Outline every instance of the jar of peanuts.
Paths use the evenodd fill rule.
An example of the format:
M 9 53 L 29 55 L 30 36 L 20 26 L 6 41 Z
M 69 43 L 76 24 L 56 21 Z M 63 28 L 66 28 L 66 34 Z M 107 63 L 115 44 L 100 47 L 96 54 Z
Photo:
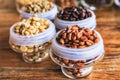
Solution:
M 104 49 L 103 40 L 101 36 L 97 31 L 91 30 L 87 28 L 81 28 L 77 25 L 71 25 L 73 26 L 69 26 L 65 29 L 63 29 L 57 33 L 56 37 L 52 40 L 52 44 L 50 56 L 53 61 L 57 64 L 61 66 L 61 69 L 64 75 L 68 77 L 73 79 L 78 78 L 84 77 L 88 75 L 92 72 L 93 68 L 93 64 L 99 61 L 103 58 L 104 54 Z
M 53 20 L 54 19 L 56 15 L 58 10 L 57 11 L 57 6 L 51 2 L 50 2 L 46 0 L 42 0 L 44 1 L 40 1 L 32 2 L 24 6 L 23 7 L 21 11 L 21 17 L 26 19 L 33 16 L 35 14 L 40 18 L 46 18 L 50 20 Z
M 38 18 L 36 16 L 26 19 L 24 19 L 21 21 L 15 24 L 11 27 L 10 28 L 10 33 L 9 42 L 11 49 L 15 51 L 16 52 L 21 53 L 23 58 L 25 62 L 29 63 L 33 63 L 40 62 L 46 58 L 48 57 L 51 43 L 51 41 L 55 35 L 56 33 L 55 27 L 53 23 L 50 21 L 46 19 L 42 18 Z
M 16 7 L 18 12 L 21 13 L 21 11 L 22 7 L 33 2 L 36 2 L 41 1 L 41 2 L 45 0 L 16 0 Z M 54 0 L 53 0 L 49 0 L 47 1 L 54 2 Z
M 67 27 L 68 25 L 72 25 L 76 24 L 80 26 L 81 28 L 84 27 L 88 28 L 92 30 L 96 27 L 96 17 L 93 11 L 92 11 L 88 9 L 83 8 L 85 7 L 78 6 L 71 6 L 73 7 L 68 7 L 60 11 L 59 12 L 55 18 L 54 22 L 57 28 L 59 29 L 63 29 Z

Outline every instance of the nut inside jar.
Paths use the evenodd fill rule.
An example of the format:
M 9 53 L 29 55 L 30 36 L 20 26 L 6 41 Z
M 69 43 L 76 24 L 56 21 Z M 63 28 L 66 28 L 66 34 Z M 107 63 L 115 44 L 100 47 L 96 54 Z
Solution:
M 41 18 L 37 18 L 37 16 L 34 16 L 27 19 L 24 19 L 20 22 L 14 25 L 10 28 L 10 37 L 9 42 L 10 46 L 15 52 L 22 53 L 23 57 L 24 60 L 29 63 L 38 62 L 39 62 L 43 59 L 47 57 L 50 49 L 51 41 L 55 33 L 55 27 L 49 20 Z
M 97 33 L 93 30 L 91 30 L 87 28 L 80 28 L 80 27 L 76 25 L 71 25 L 73 26 L 68 26 L 66 29 L 62 30 L 59 32 L 54 40 L 55 43 L 52 44 L 52 53 L 51 55 L 54 62 L 62 66 L 67 67 L 83 68 L 87 66 L 91 66 L 95 60 L 96 59 L 100 56 L 101 56 L 102 52 L 100 52 L 104 50 L 101 49 L 97 51 L 99 52 L 95 52 L 94 48 L 92 49 L 91 47 L 91 52 L 89 49 L 89 52 L 83 51 L 83 50 L 95 45 L 99 43 L 100 45 L 100 40 Z M 85 56 L 84 55 L 88 57 L 88 58 L 85 58 L 81 56 Z M 91 54 L 89 53 L 94 53 L 92 54 L 87 56 L 87 54 Z M 89 57 L 90 56 L 93 55 L 95 56 Z M 99 48 L 98 46 L 96 49 Z M 101 45 L 99 46 L 103 47 Z M 55 45 L 58 44 L 57 46 Z M 58 48 L 55 47 L 60 47 Z M 70 50 L 68 51 L 65 50 Z M 75 50 L 80 50 L 78 51 Z M 64 48 L 66 49 L 63 49 Z
M 59 65 L 63 66 L 67 68 L 84 68 L 90 66 L 95 62 L 96 62 L 96 60 L 104 58 L 103 57 L 103 55 L 99 55 L 91 59 L 83 60 L 72 60 L 60 57 L 57 55 L 53 53 L 55 52 L 52 52 L 52 58 L 55 63 Z
M 83 7 L 79 6 L 80 7 L 73 6 L 72 7 L 68 7 L 60 11 L 57 15 L 58 18 L 63 20 L 70 21 L 77 21 L 82 20 L 88 18 L 92 16 L 92 13 L 88 10 Z
M 60 45 L 70 48 L 83 48 L 91 46 L 99 42 L 100 40 L 94 30 L 92 32 L 90 29 L 86 28 L 79 28 L 79 26 L 78 25 L 74 25 L 72 26 L 68 26 L 66 30 L 62 30 L 58 35 L 56 39 L 56 40 Z
M 88 75 L 92 72 L 93 67 L 91 65 L 90 67 L 84 68 L 69 68 L 61 67 L 63 74 L 68 77 L 74 79 L 80 78 L 84 77 Z
M 22 8 L 23 10 L 24 11 L 28 13 L 33 13 L 31 14 L 38 13 L 43 13 L 51 10 L 53 7 L 52 3 L 46 0 L 42 0 L 44 1 L 35 1 L 26 5 Z

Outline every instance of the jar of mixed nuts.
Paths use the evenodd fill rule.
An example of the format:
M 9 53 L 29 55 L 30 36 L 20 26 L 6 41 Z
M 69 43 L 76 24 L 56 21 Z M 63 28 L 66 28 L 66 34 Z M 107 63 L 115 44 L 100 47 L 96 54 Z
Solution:
M 53 23 L 50 21 L 46 19 L 40 18 L 38 18 L 34 16 L 35 17 L 32 17 L 27 19 L 23 19 L 22 21 L 15 24 L 10 28 L 10 35 L 9 42 L 11 49 L 13 49 L 15 52 L 22 53 L 23 58 L 25 62 L 30 63 L 40 62 L 44 59 L 47 58 L 47 57 L 49 53 L 51 42 L 52 39 L 56 33 L 55 27 Z
M 63 29 L 67 27 L 68 25 L 72 25 L 76 24 L 80 26 L 82 29 L 82 27 L 86 27 L 92 30 L 96 27 L 96 17 L 93 11 L 92 11 L 88 9 L 83 8 L 85 7 L 78 6 L 80 7 L 73 6 L 72 7 L 68 7 L 60 11 L 57 15 L 54 21 L 55 24 L 58 29 Z
M 30 3 L 26 5 L 22 8 L 21 14 L 22 18 L 26 18 L 25 19 L 30 17 L 34 15 L 35 14 L 40 18 L 46 18 L 50 20 L 53 20 L 57 13 L 57 6 L 54 4 L 46 0 L 41 1 L 43 2 L 39 1 Z
M 87 28 L 81 28 L 77 25 L 72 25 L 74 26 L 69 26 L 65 29 L 62 30 L 58 32 L 56 36 L 53 40 L 52 42 L 52 46 L 50 55 L 52 60 L 57 64 L 61 66 L 62 71 L 64 75 L 70 78 L 79 78 L 84 77 L 91 73 L 93 68 L 93 64 L 96 62 L 100 61 L 103 58 L 104 54 L 104 48 L 103 41 L 101 36 L 97 31 L 91 30 Z

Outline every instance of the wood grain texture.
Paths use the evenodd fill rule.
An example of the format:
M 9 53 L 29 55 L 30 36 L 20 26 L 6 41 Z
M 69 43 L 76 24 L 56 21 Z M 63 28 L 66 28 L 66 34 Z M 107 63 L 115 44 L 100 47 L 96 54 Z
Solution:
M 0 0 L 0 9 L 15 9 L 15 0 Z
M 71 80 L 67 78 L 62 74 L 62 73 L 59 66 L 52 62 L 50 58 L 49 58 L 44 61 L 40 63 L 34 64 L 28 64 L 23 61 L 20 54 L 16 53 L 9 48 L 8 40 L 9 38 L 9 29 L 11 25 L 18 21 L 19 21 L 19 14 L 16 13 L 16 11 L 10 10 L 0 10 L 0 80 Z M 95 12 L 97 16 L 97 25 L 98 23 L 96 30 L 100 32 L 104 40 L 105 48 L 105 55 L 104 59 L 100 62 L 96 64 L 95 64 L 93 72 L 87 77 L 80 80 L 120 80 L 120 9 L 113 7 L 115 8 L 100 10 L 95 11 Z

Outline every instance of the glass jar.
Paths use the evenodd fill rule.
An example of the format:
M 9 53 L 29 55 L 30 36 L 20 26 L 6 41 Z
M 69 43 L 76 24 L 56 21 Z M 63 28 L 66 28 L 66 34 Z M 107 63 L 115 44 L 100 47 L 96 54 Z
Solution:
M 85 7 L 90 8 L 88 9 L 94 10 L 98 8 L 104 8 L 111 7 L 113 5 L 114 1 L 115 0 L 80 0 L 80 4 L 84 6 Z
M 120 7 L 120 0 L 114 0 L 115 4 Z
M 96 16 L 92 10 L 88 10 L 91 12 L 92 16 L 82 20 L 76 21 L 68 21 L 60 19 L 56 16 L 54 21 L 55 25 L 58 29 L 63 29 L 67 27 L 69 25 L 79 25 L 82 29 L 82 27 L 86 27 L 92 30 L 95 28 L 97 23 L 96 22 Z
M 14 28 L 18 25 L 18 23 L 14 24 L 10 29 L 10 35 L 9 42 L 11 49 L 18 53 L 21 53 L 24 61 L 28 63 L 33 63 L 40 62 L 46 58 L 48 57 L 49 52 L 52 38 L 53 38 L 56 33 L 55 27 L 53 23 L 52 22 L 48 20 L 50 23 L 50 27 L 43 32 L 38 34 L 27 36 L 25 36 L 19 35 L 14 32 Z
M 68 77 L 73 79 L 74 78 L 79 78 L 84 77 L 91 73 L 93 68 L 93 64 L 99 61 L 103 58 L 104 54 L 104 49 L 103 40 L 100 34 L 96 31 L 95 31 L 97 34 L 100 40 L 99 42 L 89 47 L 83 48 L 81 49 L 77 49 L 69 48 L 62 46 L 58 43 L 57 44 L 56 38 L 53 39 L 52 44 L 50 56 L 53 61 L 57 64 L 61 66 L 62 71 L 64 75 Z M 74 69 L 77 69 L 78 72 L 74 73 Z M 59 31 L 56 36 L 57 37 L 60 32 L 61 31 Z

